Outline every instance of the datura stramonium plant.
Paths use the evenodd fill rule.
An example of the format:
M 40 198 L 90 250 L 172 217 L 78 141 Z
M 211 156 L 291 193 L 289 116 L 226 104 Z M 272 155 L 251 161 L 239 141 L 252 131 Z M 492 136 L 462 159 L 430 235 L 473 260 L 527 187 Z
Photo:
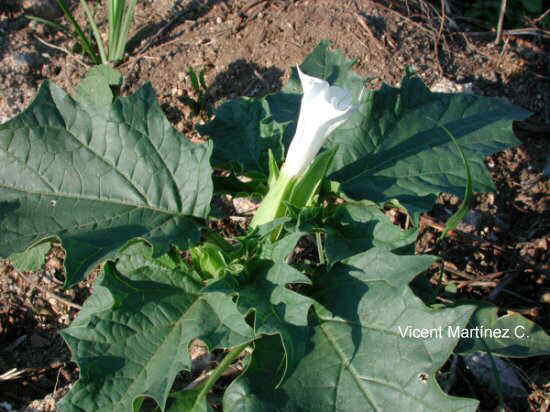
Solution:
M 350 92 L 340 87 L 332 86 L 325 80 L 304 74 L 298 67 L 298 72 L 303 91 L 299 116 L 296 131 L 291 143 L 284 164 L 279 172 L 270 154 L 270 162 L 269 191 L 257 211 L 251 223 L 252 228 L 269 222 L 286 214 L 285 201 L 297 207 L 311 206 L 315 197 L 317 193 L 335 152 L 334 150 L 324 152 L 316 158 L 317 154 L 330 134 L 350 117 L 353 112 L 352 97 Z

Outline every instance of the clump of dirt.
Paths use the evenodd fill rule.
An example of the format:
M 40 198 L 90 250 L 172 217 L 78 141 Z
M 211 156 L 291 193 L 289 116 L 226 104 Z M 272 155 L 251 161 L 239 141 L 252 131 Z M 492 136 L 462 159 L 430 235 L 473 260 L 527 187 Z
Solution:
M 189 67 L 206 72 L 206 105 L 212 109 L 224 100 L 245 96 L 261 96 L 278 90 L 287 82 L 291 67 L 303 61 L 320 41 L 327 38 L 348 57 L 356 60 L 356 72 L 398 86 L 407 66 L 413 67 L 427 84 L 444 92 L 466 91 L 504 98 L 535 113 L 532 118 L 515 126 L 522 144 L 486 159 L 496 186 L 495 194 L 478 194 L 466 221 L 443 242 L 436 241 L 445 222 L 459 206 L 459 199 L 442 194 L 434 210 L 422 218 L 422 230 L 416 250 L 440 255 L 443 259 L 426 278 L 439 285 L 457 287 L 453 299 L 464 297 L 489 300 L 508 310 L 520 312 L 549 330 L 550 217 L 548 201 L 550 113 L 549 42 L 540 36 L 505 35 L 502 45 L 493 45 L 494 33 L 470 35 L 467 26 L 453 28 L 430 8 L 428 12 L 421 1 L 345 0 L 267 0 L 261 1 L 231 0 L 150 0 L 138 2 L 133 32 L 125 61 L 118 66 L 125 78 L 121 93 L 130 94 L 147 81 L 153 84 L 165 113 L 175 128 L 196 139 L 194 124 L 205 122 L 209 115 L 195 115 L 187 101 L 198 98 L 187 73 Z M 69 361 L 70 355 L 58 332 L 69 324 L 92 289 L 93 277 L 67 291 L 61 288 L 63 251 L 56 247 L 45 261 L 44 270 L 34 273 L 18 273 L 5 261 L 0 270 L 0 399 L 19 409 L 27 405 L 35 410 L 54 410 L 56 402 L 78 378 L 78 369 Z M 0 10 L 0 124 L 24 110 L 44 80 L 49 79 L 71 92 L 91 65 L 79 52 L 76 40 L 50 27 L 25 19 L 29 13 L 67 25 L 52 0 L 28 0 Z M 550 403 L 547 368 L 539 358 L 515 362 L 530 382 L 531 393 L 519 408 L 541 410 Z M 215 223 L 221 232 L 241 233 L 242 216 L 225 205 L 236 216 Z M 106 26 L 103 8 L 96 2 L 94 7 L 104 33 Z M 481 396 L 485 410 L 496 407 L 495 396 Z M 77 19 L 84 24 L 83 12 L 71 1 Z M 480 395 L 456 389 L 452 392 L 466 396 Z M 182 378 L 187 384 L 196 377 L 189 374 Z M 309 246 L 303 242 L 299 246 L 307 252 Z

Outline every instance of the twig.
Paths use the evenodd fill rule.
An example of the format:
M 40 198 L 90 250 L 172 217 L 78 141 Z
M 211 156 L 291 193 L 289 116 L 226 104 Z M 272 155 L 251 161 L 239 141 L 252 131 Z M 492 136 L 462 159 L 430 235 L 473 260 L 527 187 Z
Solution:
M 215 370 L 211 370 L 205 373 L 204 372 L 198 377 L 183 389 L 185 391 L 194 389 L 201 385 L 204 381 L 210 377 Z M 233 376 L 238 374 L 242 372 L 243 368 L 236 365 L 231 365 L 220 375 L 225 377 L 229 376 Z
M 464 286 L 479 287 L 496 287 L 497 283 L 493 281 L 451 281 L 449 282 L 456 283 L 458 288 L 463 288 Z
M 60 296 L 59 296 L 52 292 L 44 288 L 37 284 L 27 277 L 22 273 L 18 271 L 15 272 L 20 276 L 29 284 L 33 287 L 38 289 L 43 292 L 62 303 L 70 307 L 80 310 L 82 309 L 82 306 L 72 302 Z
M 444 72 L 440 62 L 439 55 L 439 44 L 440 40 L 443 30 L 446 16 L 445 15 L 445 9 L 443 0 L 441 0 L 441 8 L 442 10 L 440 18 L 440 26 L 436 37 L 434 43 L 434 48 L 435 60 L 438 66 L 440 74 L 440 76 L 443 76 Z
M 63 47 L 57 46 L 46 41 L 35 34 L 34 36 L 38 41 L 51 48 L 56 49 L 65 53 L 69 56 L 76 60 L 78 63 L 89 69 L 91 67 L 85 63 L 69 51 Z
M 543 14 L 534 20 L 533 21 L 535 24 L 544 19 L 550 12 L 550 8 L 548 8 Z
M 522 29 L 502 30 L 502 34 L 507 35 L 517 36 L 522 35 L 528 35 L 535 36 L 546 37 L 550 38 L 550 31 L 548 31 L 536 28 L 524 28 Z M 494 31 L 470 32 L 457 32 L 457 34 L 467 35 L 474 36 L 487 36 L 494 35 Z
M 495 44 L 499 44 L 501 40 L 502 33 L 502 29 L 504 17 L 506 10 L 507 0 L 501 0 L 501 4 L 498 22 L 496 39 L 495 40 Z
M 24 374 L 25 370 L 17 370 L 16 368 L 12 368 L 14 369 L 9 370 L 1 375 L 0 376 L 0 382 L 5 381 L 17 379 L 21 377 Z
M 503 274 L 513 272 L 520 272 L 520 270 L 503 270 L 505 271 L 500 271 L 491 273 L 489 274 L 483 275 L 483 278 L 491 280 L 502 276 Z
M 448 272 L 452 273 L 466 279 L 473 281 L 477 280 L 477 276 L 465 272 L 454 269 L 448 265 L 448 261 L 447 263 L 445 260 L 443 269 Z

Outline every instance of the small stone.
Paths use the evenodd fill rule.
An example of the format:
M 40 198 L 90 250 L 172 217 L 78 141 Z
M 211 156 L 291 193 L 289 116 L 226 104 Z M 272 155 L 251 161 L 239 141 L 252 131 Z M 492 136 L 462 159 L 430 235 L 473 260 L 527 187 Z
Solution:
M 216 19 L 216 23 L 219 24 L 223 23 L 222 22 L 222 18 L 218 16 Z

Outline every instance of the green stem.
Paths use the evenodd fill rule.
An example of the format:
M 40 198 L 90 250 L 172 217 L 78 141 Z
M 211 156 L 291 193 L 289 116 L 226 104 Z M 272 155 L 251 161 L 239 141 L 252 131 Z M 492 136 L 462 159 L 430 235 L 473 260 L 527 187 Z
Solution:
M 322 242 L 321 232 L 319 231 L 315 232 L 317 248 L 319 259 L 320 264 L 323 265 L 327 262 L 325 262 L 324 250 Z
M 206 397 L 208 393 L 212 387 L 222 374 L 233 362 L 249 344 L 247 342 L 233 348 L 224 358 L 220 364 L 216 368 L 203 385 L 196 399 L 198 400 Z
M 288 199 L 296 182 L 296 178 L 287 176 L 283 173 L 281 173 L 273 187 L 270 188 L 268 193 L 262 201 L 251 222 L 251 227 L 254 228 L 263 224 L 268 223 L 284 215 L 286 211 L 286 206 L 283 202 Z

